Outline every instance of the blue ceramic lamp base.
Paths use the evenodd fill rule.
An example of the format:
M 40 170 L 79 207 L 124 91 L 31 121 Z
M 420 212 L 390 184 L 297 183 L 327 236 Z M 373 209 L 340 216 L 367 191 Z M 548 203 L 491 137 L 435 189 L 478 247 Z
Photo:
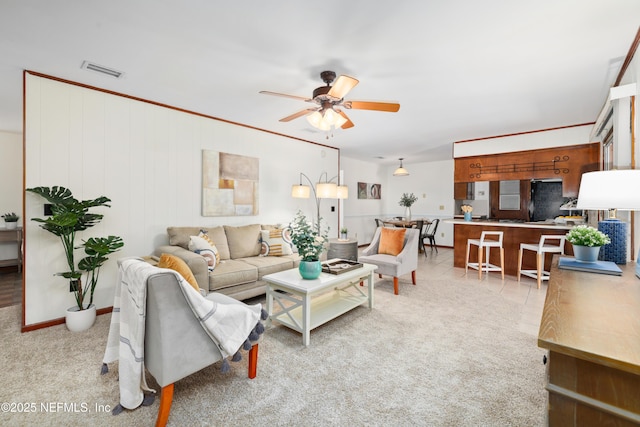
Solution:
M 608 235 L 611 240 L 611 243 L 603 246 L 601 248 L 598 260 L 609 261 L 619 264 L 627 264 L 626 232 L 627 228 L 626 223 L 617 219 L 606 219 L 598 222 L 598 230 Z

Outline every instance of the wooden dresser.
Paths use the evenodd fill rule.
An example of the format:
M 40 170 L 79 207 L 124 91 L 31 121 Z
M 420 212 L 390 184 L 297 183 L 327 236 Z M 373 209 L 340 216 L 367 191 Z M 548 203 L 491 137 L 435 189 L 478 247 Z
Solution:
M 549 393 L 548 421 L 550 426 L 640 426 L 640 279 L 635 276 L 635 262 L 620 266 L 623 271 L 623 276 L 617 276 L 557 269 L 558 256 L 554 256 L 538 339 L 538 346 L 549 350 L 547 389 Z

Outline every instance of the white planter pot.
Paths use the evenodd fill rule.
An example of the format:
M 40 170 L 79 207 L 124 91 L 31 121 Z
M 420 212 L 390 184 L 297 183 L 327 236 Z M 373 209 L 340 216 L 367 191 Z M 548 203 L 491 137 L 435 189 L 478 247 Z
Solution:
M 7 229 L 16 229 L 17 227 L 17 222 L 7 222 L 5 221 L 6 230 Z
M 96 308 L 93 304 L 88 308 L 83 310 L 79 310 L 77 305 L 67 309 L 65 319 L 68 330 L 75 332 L 80 332 L 85 331 L 91 328 L 95 322 L 96 316 Z

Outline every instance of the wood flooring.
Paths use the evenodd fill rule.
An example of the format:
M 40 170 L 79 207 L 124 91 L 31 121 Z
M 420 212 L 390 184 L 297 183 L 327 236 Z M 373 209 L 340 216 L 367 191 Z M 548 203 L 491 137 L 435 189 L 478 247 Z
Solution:
M 17 269 L 5 268 L 7 269 L 0 269 L 0 308 L 8 306 L 21 304 L 22 296 L 22 274 L 17 272 Z

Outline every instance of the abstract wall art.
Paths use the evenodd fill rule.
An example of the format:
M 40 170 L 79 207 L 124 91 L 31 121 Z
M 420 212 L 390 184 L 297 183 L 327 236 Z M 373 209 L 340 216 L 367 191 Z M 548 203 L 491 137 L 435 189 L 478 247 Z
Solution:
M 361 182 L 357 182 L 358 192 L 358 199 L 381 199 L 381 184 L 372 184 Z
M 251 157 L 208 150 L 202 150 L 202 171 L 203 175 L 202 190 L 202 216 L 243 216 L 258 215 L 259 158 Z

